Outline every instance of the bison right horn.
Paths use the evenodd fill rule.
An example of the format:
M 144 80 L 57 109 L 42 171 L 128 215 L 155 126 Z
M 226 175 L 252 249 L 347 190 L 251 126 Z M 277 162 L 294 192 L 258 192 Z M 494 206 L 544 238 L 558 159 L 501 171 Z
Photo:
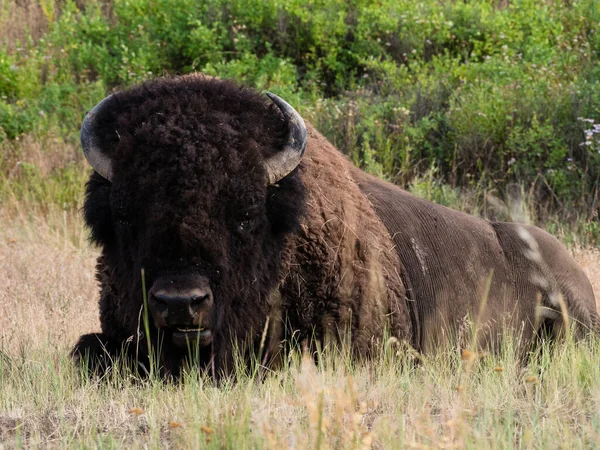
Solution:
M 96 105 L 86 116 L 82 124 L 80 137 L 83 151 L 85 157 L 94 170 L 103 177 L 111 182 L 112 172 L 112 165 L 110 160 L 107 156 L 103 154 L 98 145 L 98 137 L 95 133 L 95 120 L 102 107 L 106 104 L 113 94 L 111 94 Z
M 276 183 L 294 170 L 298 165 L 306 149 L 307 137 L 307 130 L 304 121 L 297 111 L 284 100 L 272 93 L 268 92 L 266 94 L 280 110 L 288 123 L 289 129 L 289 137 L 288 141 L 283 149 L 264 161 L 264 165 L 267 173 L 267 179 L 269 185 Z

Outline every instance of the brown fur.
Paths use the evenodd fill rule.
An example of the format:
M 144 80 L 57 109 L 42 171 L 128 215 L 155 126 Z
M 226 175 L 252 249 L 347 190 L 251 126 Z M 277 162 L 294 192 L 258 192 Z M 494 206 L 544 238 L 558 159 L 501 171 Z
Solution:
M 418 329 L 414 329 L 416 349 L 426 351 L 449 341 L 449 336 L 455 335 L 468 318 L 482 326 L 480 341 L 487 346 L 497 344 L 504 329 L 518 330 L 522 339 L 529 342 L 542 325 L 553 327 L 561 322 L 560 297 L 564 300 L 567 315 L 579 325 L 579 335 L 597 328 L 598 316 L 593 292 L 589 281 L 562 244 L 540 228 L 512 223 L 489 222 L 415 197 L 405 191 L 354 169 L 353 173 L 362 190 L 369 198 L 393 237 L 403 267 L 403 279 L 409 301 L 416 305 L 418 312 Z M 491 281 L 489 293 L 485 292 L 487 281 Z M 486 308 L 481 310 L 482 301 Z
M 491 223 L 423 200 L 360 171 L 309 124 L 307 151 L 297 169 L 274 185 L 266 187 L 263 160 L 283 148 L 289 127 L 276 108 L 262 95 L 229 82 L 197 76 L 152 81 L 110 98 L 110 107 L 97 117 L 96 133 L 103 153 L 111 159 L 115 173 L 110 183 L 95 173 L 88 183 L 84 212 L 94 240 L 103 248 L 96 273 L 101 284 L 100 308 L 102 333 L 82 336 L 73 353 L 77 359 L 90 353 L 96 372 L 109 368 L 111 357 L 123 350 L 130 359 L 148 364 L 145 338 L 160 346 L 157 326 L 151 324 L 149 337 L 141 333 L 142 288 L 141 267 L 145 269 L 148 290 L 159 277 L 203 277 L 210 282 L 215 305 L 208 319 L 214 336 L 212 347 L 200 349 L 199 364 L 221 374 L 232 372 L 233 345 L 257 349 L 268 329 L 263 361 L 279 359 L 283 341 L 349 340 L 356 356 L 367 356 L 380 344 L 387 326 L 391 335 L 424 351 L 449 341 L 469 317 L 476 317 L 491 273 L 491 288 L 480 321 L 483 326 L 482 343 L 495 343 L 504 324 L 522 331 L 529 340 L 540 327 L 538 298 L 544 308 L 542 318 L 552 326 L 562 319 L 555 313 L 561 294 L 570 315 L 584 327 L 595 327 L 599 320 L 589 282 L 560 243 L 537 228 L 504 223 Z M 164 341 L 161 349 L 163 373 L 177 375 L 188 354 Z
M 284 307 L 292 323 L 301 330 L 309 330 L 316 325 L 316 338 L 322 338 L 325 328 L 336 331 L 351 330 L 351 338 L 355 351 L 362 353 L 368 352 L 372 344 L 379 341 L 389 318 L 391 322 L 391 333 L 401 339 L 411 340 L 411 324 L 398 267 L 398 257 L 394 249 L 394 244 L 366 197 L 362 194 L 352 176 L 349 161 L 321 135 L 309 126 L 308 148 L 302 162 L 302 179 L 307 189 L 307 212 L 303 221 L 301 233 L 291 242 L 289 270 L 283 283 Z
M 259 347 L 265 326 L 270 330 L 265 358 L 276 356 L 283 340 L 309 341 L 348 336 L 356 355 L 369 355 L 375 343 L 380 342 L 387 324 L 399 339 L 411 339 L 411 325 L 398 268 L 398 257 L 386 230 L 350 175 L 348 161 L 316 131 L 310 130 L 307 152 L 298 169 L 273 186 L 266 186 L 262 160 L 283 148 L 289 129 L 276 108 L 263 96 L 229 82 L 203 77 L 183 77 L 157 80 L 111 97 L 109 106 L 97 115 L 94 132 L 99 138 L 100 150 L 111 159 L 114 173 L 110 183 L 94 173 L 88 184 L 84 213 L 94 239 L 102 248 L 97 275 L 101 284 L 100 317 L 103 333 L 83 336 L 73 351 L 77 359 L 88 353 L 100 362 L 98 371 L 107 369 L 104 347 L 111 353 L 130 343 L 127 355 L 147 365 L 141 322 L 142 292 L 141 268 L 145 269 L 145 287 L 148 291 L 160 276 L 201 276 L 210 280 L 215 306 L 210 322 L 214 337 L 213 347 L 201 349 L 200 364 L 217 372 L 231 372 L 233 345 Z M 177 375 L 188 353 L 169 345 L 168 329 L 161 350 L 163 372 Z M 246 222 L 245 210 L 254 204 L 247 229 L 238 231 L 239 220 Z M 158 346 L 158 328 L 152 324 L 149 338 Z

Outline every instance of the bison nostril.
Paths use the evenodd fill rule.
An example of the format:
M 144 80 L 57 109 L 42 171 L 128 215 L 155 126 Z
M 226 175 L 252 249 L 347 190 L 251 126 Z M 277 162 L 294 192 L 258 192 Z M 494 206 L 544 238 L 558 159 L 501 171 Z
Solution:
M 206 303 L 209 303 L 210 298 L 210 294 L 204 294 L 206 295 L 201 295 L 195 296 L 191 298 L 191 305 L 197 307 L 201 306 Z
M 168 307 L 167 301 L 163 298 L 155 295 L 149 295 L 150 305 L 156 308 L 157 310 L 162 311 L 166 310 Z
M 157 302 L 162 303 L 166 303 L 169 301 L 169 297 L 163 294 L 156 294 L 152 295 Z
M 171 302 L 172 298 L 172 297 L 169 296 L 164 294 L 153 294 L 152 296 L 158 305 L 166 307 Z

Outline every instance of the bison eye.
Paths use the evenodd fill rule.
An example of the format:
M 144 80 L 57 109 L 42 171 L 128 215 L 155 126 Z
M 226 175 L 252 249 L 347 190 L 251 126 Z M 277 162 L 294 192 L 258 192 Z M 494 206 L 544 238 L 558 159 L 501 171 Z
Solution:
M 129 218 L 125 211 L 121 209 L 114 209 L 112 215 L 115 222 L 121 225 L 128 225 L 129 223 Z
M 239 233 L 246 233 L 250 231 L 254 228 L 256 221 L 258 210 L 258 208 L 253 207 L 247 209 L 240 214 L 237 219 L 236 226 L 236 231 Z
M 237 230 L 238 232 L 243 233 L 251 230 L 254 223 L 254 219 L 246 219 L 239 221 L 237 224 Z

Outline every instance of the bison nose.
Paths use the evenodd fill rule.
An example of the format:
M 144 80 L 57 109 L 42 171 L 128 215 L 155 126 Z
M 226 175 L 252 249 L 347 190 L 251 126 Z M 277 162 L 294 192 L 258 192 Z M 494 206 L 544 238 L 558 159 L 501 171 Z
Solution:
M 209 311 L 213 304 L 213 296 L 210 288 L 207 286 L 200 288 L 196 288 L 184 291 L 177 291 L 161 289 L 151 292 L 151 308 L 155 310 L 155 316 L 160 316 L 160 325 L 165 326 L 190 327 L 202 326 L 202 316 Z

